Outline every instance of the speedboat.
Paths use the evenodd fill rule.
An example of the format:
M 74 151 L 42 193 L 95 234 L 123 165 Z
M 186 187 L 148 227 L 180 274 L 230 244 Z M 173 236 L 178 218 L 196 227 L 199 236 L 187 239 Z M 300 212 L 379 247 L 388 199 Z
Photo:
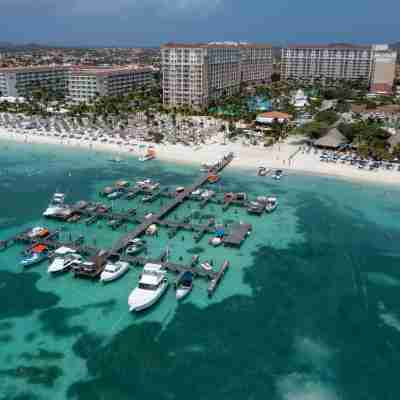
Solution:
M 268 197 L 267 200 L 265 208 L 267 213 L 271 213 L 272 212 L 277 208 L 278 204 L 277 198 L 275 197 Z
M 129 255 L 133 255 L 138 253 L 142 251 L 145 247 L 146 242 L 138 238 L 131 240 L 126 250 L 126 254 Z
M 177 300 L 181 300 L 189 294 L 192 289 L 193 285 L 193 273 L 190 271 L 186 271 L 182 276 L 178 283 L 177 282 L 176 291 L 176 298 Z
M 201 268 L 202 268 L 206 271 L 208 271 L 208 272 L 213 270 L 213 269 L 212 265 L 208 262 L 205 262 L 200 264 Z
M 214 238 L 210 238 L 209 242 L 212 246 L 216 247 L 222 244 L 223 240 L 221 237 L 212 237 Z
M 115 280 L 119 278 L 125 274 L 128 270 L 130 265 L 126 262 L 122 261 L 117 261 L 113 263 L 112 262 L 108 262 L 105 267 L 100 276 L 100 281 L 103 282 L 110 282 Z
M 107 195 L 107 198 L 111 200 L 117 199 L 121 197 L 124 193 L 124 190 L 122 189 L 118 189 Z
M 162 266 L 158 264 L 147 263 L 144 267 L 138 285 L 130 294 L 128 300 L 129 311 L 140 311 L 148 308 L 155 304 L 158 301 L 168 288 L 168 280 L 166 275 L 166 271 L 162 270 Z
M 43 238 L 49 235 L 49 231 L 47 228 L 41 227 L 33 227 L 27 234 L 28 238 L 32 239 L 39 238 Z
M 145 233 L 150 236 L 152 236 L 156 234 L 158 229 L 156 224 L 152 224 L 147 228 Z
M 54 217 L 64 212 L 66 208 L 64 204 L 65 196 L 65 194 L 61 193 L 55 193 L 47 209 L 44 211 L 43 216 L 49 218 Z
M 280 181 L 283 175 L 283 171 L 281 170 L 276 170 L 273 175 L 272 178 L 279 181 L 279 179 Z
M 262 166 L 258 168 L 258 170 L 257 175 L 260 176 L 266 176 L 267 173 L 267 169 L 264 167 Z
M 25 257 L 21 260 L 20 264 L 24 266 L 25 267 L 27 267 L 41 263 L 43 261 L 48 258 L 48 247 L 42 244 L 38 244 L 32 248 L 30 253 Z

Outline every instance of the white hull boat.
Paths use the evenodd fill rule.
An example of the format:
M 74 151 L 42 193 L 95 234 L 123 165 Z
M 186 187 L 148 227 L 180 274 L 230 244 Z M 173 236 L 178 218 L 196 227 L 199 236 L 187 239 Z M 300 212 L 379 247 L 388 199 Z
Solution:
M 140 278 L 138 286 L 132 291 L 128 299 L 129 311 L 141 311 L 149 308 L 155 304 L 168 289 L 168 281 L 166 276 L 166 272 L 161 269 L 162 265 L 147 263 L 145 266 Z
M 191 291 L 193 286 L 193 273 L 189 271 L 188 271 L 186 272 L 185 272 L 180 280 L 177 285 L 176 290 L 176 298 L 177 300 L 181 300 L 187 296 Z
M 106 282 L 110 282 L 116 280 L 124 275 L 129 269 L 129 264 L 126 262 L 120 261 L 115 262 L 117 263 L 107 263 L 103 271 L 100 276 L 100 281 L 106 283 Z

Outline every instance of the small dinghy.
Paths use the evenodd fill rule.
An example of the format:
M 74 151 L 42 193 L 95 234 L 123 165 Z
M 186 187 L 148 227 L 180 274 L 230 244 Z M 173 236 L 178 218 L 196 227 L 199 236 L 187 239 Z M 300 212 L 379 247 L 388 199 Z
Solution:
M 176 286 L 176 298 L 177 300 L 181 300 L 188 295 L 191 291 L 193 287 L 193 273 L 190 271 L 186 271 L 182 276 Z
M 137 238 L 130 241 L 129 245 L 126 250 L 126 254 L 129 255 L 134 255 L 140 253 L 145 247 L 146 243 L 144 240 Z
M 200 264 L 201 268 L 202 268 L 206 271 L 208 271 L 208 272 L 213 270 L 213 266 L 208 262 L 205 262 Z

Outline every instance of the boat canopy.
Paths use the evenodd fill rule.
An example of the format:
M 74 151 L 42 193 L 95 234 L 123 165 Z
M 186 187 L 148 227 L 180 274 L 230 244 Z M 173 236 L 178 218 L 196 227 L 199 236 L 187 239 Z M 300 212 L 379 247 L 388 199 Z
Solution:
M 37 244 L 39 245 L 34 246 L 32 249 L 33 252 L 37 253 L 41 253 L 45 251 L 47 251 L 47 246 L 46 246 L 42 244 Z
M 75 250 L 65 246 L 63 246 L 59 248 L 53 252 L 58 255 L 65 255 L 69 253 L 73 253 L 77 252 Z

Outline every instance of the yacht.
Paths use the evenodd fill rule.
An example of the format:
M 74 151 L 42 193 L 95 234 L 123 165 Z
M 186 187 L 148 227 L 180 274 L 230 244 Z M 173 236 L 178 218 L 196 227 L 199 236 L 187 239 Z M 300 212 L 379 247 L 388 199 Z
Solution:
M 115 280 L 119 278 L 125 274 L 129 269 L 129 265 L 127 262 L 121 261 L 117 261 L 115 262 L 108 262 L 105 267 L 100 276 L 100 281 L 105 283 L 106 282 L 110 282 Z
M 137 287 L 130 293 L 128 300 L 129 311 L 140 311 L 148 308 L 155 304 L 165 292 L 168 287 L 168 282 L 166 274 L 166 271 L 162 270 L 162 266 L 158 264 L 147 263 L 144 267 Z
M 61 193 L 55 193 L 47 209 L 44 211 L 43 216 L 49 218 L 54 217 L 58 215 L 64 211 L 66 207 L 65 208 L 64 202 L 65 198 L 65 194 Z
M 193 285 L 193 273 L 190 271 L 186 271 L 182 276 L 176 287 L 176 298 L 177 300 L 181 300 L 185 297 L 191 292 Z
M 48 268 L 48 273 L 52 273 L 54 274 L 64 272 L 70 269 L 73 263 L 79 262 L 81 260 L 81 256 L 77 254 L 73 249 L 63 246 L 54 251 L 54 255 L 55 257 L 51 263 Z
M 268 197 L 267 200 L 265 208 L 267 213 L 270 213 L 276 210 L 277 206 L 278 206 L 278 202 L 276 197 Z

